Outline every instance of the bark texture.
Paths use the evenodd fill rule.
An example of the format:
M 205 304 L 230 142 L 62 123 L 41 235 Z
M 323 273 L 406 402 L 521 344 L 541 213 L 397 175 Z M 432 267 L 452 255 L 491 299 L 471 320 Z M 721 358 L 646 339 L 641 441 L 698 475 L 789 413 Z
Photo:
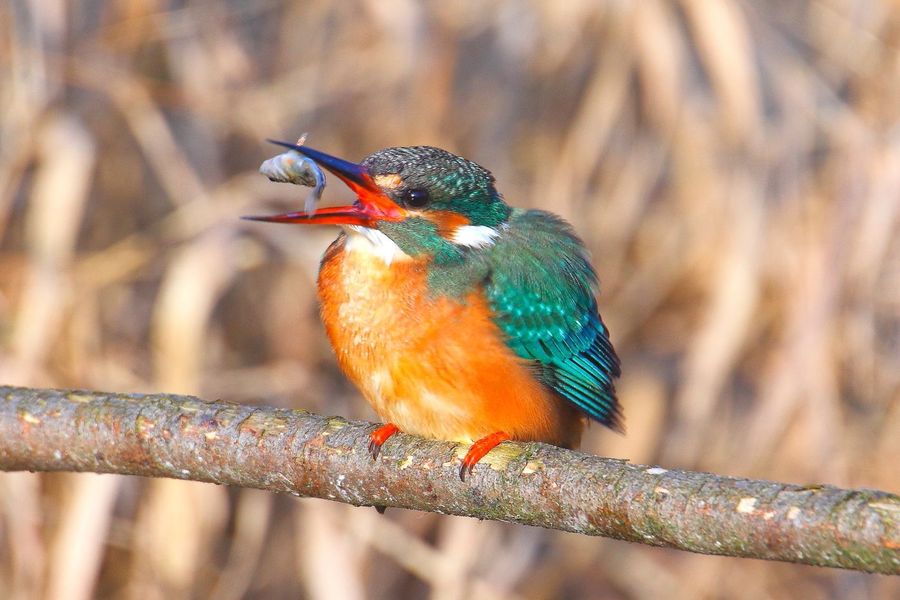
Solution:
M 357 505 L 389 506 L 517 523 L 703 553 L 784 561 L 900 575 L 900 496 L 876 490 L 847 490 L 824 485 L 798 485 L 725 477 L 707 473 L 671 470 L 583 454 L 542 444 L 504 443 L 488 455 L 464 483 L 457 475 L 466 447 L 399 434 L 389 440 L 374 463 L 367 451 L 368 436 L 374 425 L 291 410 L 205 401 L 194 397 L 165 394 L 130 394 L 0 387 L 0 471 L 78 471 L 186 479 L 329 499 Z

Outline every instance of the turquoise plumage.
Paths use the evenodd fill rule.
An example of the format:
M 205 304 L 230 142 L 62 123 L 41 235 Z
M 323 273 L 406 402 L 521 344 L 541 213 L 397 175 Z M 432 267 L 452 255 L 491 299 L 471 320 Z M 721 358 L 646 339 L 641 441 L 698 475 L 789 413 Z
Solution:
M 597 287 L 597 277 L 587 258 L 585 248 L 566 222 L 549 212 L 514 210 L 505 229 L 494 246 L 488 252 L 489 274 L 484 283 L 485 293 L 495 314 L 495 321 L 507 337 L 507 344 L 519 356 L 534 363 L 539 379 L 592 418 L 614 429 L 622 430 L 622 414 L 616 398 L 613 379 L 620 375 L 619 360 L 610 342 L 608 330 L 599 316 L 594 293 Z

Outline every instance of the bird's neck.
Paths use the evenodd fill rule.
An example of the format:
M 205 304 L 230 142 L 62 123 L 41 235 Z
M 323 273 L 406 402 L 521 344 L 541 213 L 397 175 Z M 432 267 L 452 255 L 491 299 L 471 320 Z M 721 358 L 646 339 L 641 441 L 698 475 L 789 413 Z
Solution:
M 402 237 L 399 243 L 380 230 L 356 226 L 348 226 L 346 241 L 342 244 L 343 251 L 359 258 L 352 263 L 365 267 L 365 271 L 371 276 L 399 269 L 405 272 L 408 263 L 413 262 L 426 272 L 429 293 L 434 296 L 463 297 L 483 281 L 488 272 L 488 252 L 503 232 L 491 228 L 475 226 L 467 226 L 456 234 L 456 243 L 443 239 L 441 244 L 431 241 L 430 246 L 440 246 L 439 252 L 424 252 L 420 246 L 410 250 L 405 249 Z
M 366 252 L 379 257 L 388 265 L 398 260 L 419 259 L 425 258 L 429 262 L 435 265 L 454 265 L 466 261 L 470 256 L 493 246 L 508 226 L 503 224 L 495 228 L 483 225 L 473 225 L 465 222 L 444 227 L 436 226 L 433 222 L 420 218 L 406 219 L 402 226 L 387 222 L 380 224 L 378 229 L 359 226 L 348 226 L 348 250 Z

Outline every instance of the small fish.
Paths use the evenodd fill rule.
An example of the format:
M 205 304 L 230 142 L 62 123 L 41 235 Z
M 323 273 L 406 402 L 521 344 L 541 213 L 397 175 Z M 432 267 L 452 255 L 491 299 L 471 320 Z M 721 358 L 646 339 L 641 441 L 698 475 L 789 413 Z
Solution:
M 272 181 L 296 184 L 313 188 L 305 199 L 304 210 L 311 216 L 315 213 L 316 205 L 322 196 L 326 183 L 325 174 L 314 161 L 293 150 L 288 151 L 264 161 L 258 171 Z M 301 145 L 305 142 L 306 133 L 297 141 L 297 145 Z

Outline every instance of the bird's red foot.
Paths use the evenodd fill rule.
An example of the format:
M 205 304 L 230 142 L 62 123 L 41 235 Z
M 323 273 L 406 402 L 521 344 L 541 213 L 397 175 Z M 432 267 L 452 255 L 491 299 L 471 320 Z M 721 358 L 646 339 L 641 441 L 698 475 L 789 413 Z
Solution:
M 502 442 L 510 439 L 510 437 L 506 432 L 499 431 L 478 440 L 471 446 L 463 460 L 459 473 L 460 479 L 464 481 L 467 475 L 471 474 L 475 466 L 489 451 Z
M 377 457 L 380 452 L 382 445 L 393 435 L 399 432 L 399 428 L 392 423 L 386 423 L 386 424 L 378 428 L 371 433 L 368 448 L 368 450 L 373 459 L 377 459 Z

